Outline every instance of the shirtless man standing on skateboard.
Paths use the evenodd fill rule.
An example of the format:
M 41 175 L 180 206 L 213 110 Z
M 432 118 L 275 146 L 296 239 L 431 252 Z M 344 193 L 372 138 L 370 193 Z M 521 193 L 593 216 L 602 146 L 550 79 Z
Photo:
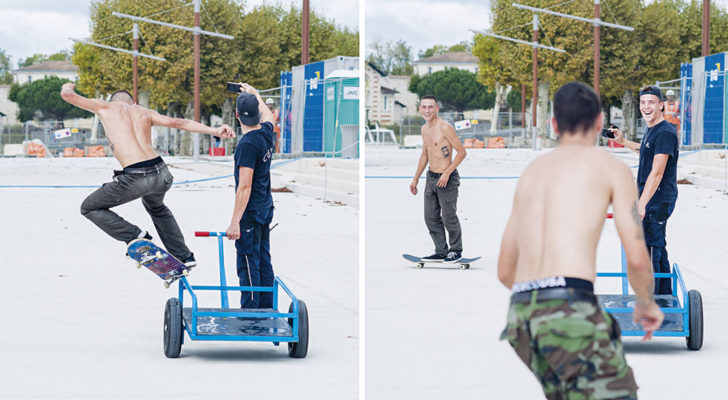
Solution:
M 561 141 L 558 148 L 534 160 L 526 169 L 518 181 L 511 214 L 502 241 L 498 264 L 498 278 L 512 293 L 506 328 L 502 335 L 539 380 L 548 399 L 584 398 L 593 399 L 635 399 L 637 388 L 632 371 L 625 361 L 618 323 L 600 307 L 592 289 L 596 276 L 596 250 L 609 204 L 613 207 L 614 220 L 626 255 L 629 281 L 636 295 L 633 319 L 647 331 L 643 340 L 649 340 L 664 318 L 654 299 L 654 284 L 650 259 L 645 242 L 637 206 L 637 191 L 631 171 L 625 163 L 595 146 L 602 127 L 601 103 L 593 90 L 582 83 L 572 82 L 560 88 L 554 95 L 554 116 L 551 122 Z
M 464 147 L 458 138 L 453 127 L 447 122 L 438 117 L 439 106 L 435 97 L 427 94 L 420 101 L 419 110 L 426 122 L 421 129 L 421 133 L 423 140 L 423 146 L 417 169 L 409 188 L 413 196 L 418 193 L 417 186 L 420 176 L 429 163 L 424 193 L 425 221 L 431 237 L 435 245 L 435 253 L 427 257 L 422 257 L 421 261 L 442 261 L 448 263 L 454 263 L 462 258 L 462 249 L 461 227 L 456 213 L 457 207 L 458 188 L 460 184 L 460 179 L 457 168 L 467 155 Z M 446 228 L 449 236 L 449 249 L 445 232 Z M 457 153 L 453 161 L 452 155 L 453 148 Z
M 128 243 L 137 238 L 152 239 L 151 235 L 125 220 L 114 212 L 110 208 L 141 198 L 167 251 L 190 268 L 196 265 L 193 253 L 187 248 L 181 231 L 172 213 L 163 202 L 166 193 L 172 185 L 173 177 L 162 159 L 153 148 L 151 142 L 151 126 L 163 126 L 222 137 L 234 137 L 234 132 L 227 124 L 215 129 L 194 121 L 168 117 L 135 104 L 130 93 L 124 90 L 118 90 L 112 94 L 109 102 L 97 99 L 89 99 L 75 93 L 75 84 L 67 83 L 62 86 L 61 97 L 68 103 L 98 115 L 103 125 L 114 156 L 122 166 L 123 171 L 114 171 L 113 181 L 106 183 L 86 198 L 81 206 L 81 213 L 114 239 Z

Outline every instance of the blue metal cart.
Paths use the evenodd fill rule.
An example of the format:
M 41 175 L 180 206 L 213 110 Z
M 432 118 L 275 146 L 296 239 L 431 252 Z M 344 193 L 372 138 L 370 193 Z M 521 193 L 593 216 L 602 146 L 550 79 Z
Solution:
M 308 315 L 305 303 L 295 296 L 279 277 L 275 277 L 273 287 L 235 286 L 226 286 L 223 247 L 223 240 L 226 236 L 226 232 L 194 232 L 197 237 L 218 237 L 220 286 L 191 286 L 186 277 L 179 278 L 179 296 L 168 300 L 165 307 L 164 324 L 164 352 L 167 357 L 174 358 L 179 356 L 186 332 L 191 340 L 220 341 L 245 341 L 272 342 L 277 346 L 282 342 L 288 343 L 289 356 L 295 358 L 303 358 L 307 356 L 308 342 Z M 228 291 L 242 291 L 273 292 L 273 309 L 251 309 L 229 308 Z M 220 291 L 221 301 L 221 308 L 198 308 L 198 300 L 195 291 Z M 281 289 L 291 301 L 287 314 L 278 310 L 278 296 Z M 186 292 L 191 300 L 191 307 L 183 307 Z
M 674 263 L 671 273 L 655 273 L 654 278 L 670 278 L 672 282 L 672 293 L 668 295 L 656 295 L 655 298 L 665 316 L 663 323 L 653 336 L 670 337 L 686 337 L 687 347 L 691 350 L 698 350 L 702 347 L 703 339 L 703 314 L 701 293 L 696 290 L 688 290 L 684 282 L 682 274 L 677 263 Z M 603 309 L 609 313 L 618 321 L 623 336 L 642 336 L 646 333 L 638 324 L 633 323 L 632 316 L 636 299 L 634 295 L 630 295 L 627 274 L 627 262 L 623 247 L 621 253 L 621 272 L 605 272 L 597 273 L 597 277 L 621 277 L 622 294 L 606 294 L 597 296 Z

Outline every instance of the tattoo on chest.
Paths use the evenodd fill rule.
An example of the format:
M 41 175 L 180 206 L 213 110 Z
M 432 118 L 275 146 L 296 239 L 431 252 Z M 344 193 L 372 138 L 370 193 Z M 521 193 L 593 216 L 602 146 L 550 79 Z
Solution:
M 448 146 L 442 146 L 441 148 L 441 152 L 444 159 L 445 158 L 449 157 L 450 153 Z

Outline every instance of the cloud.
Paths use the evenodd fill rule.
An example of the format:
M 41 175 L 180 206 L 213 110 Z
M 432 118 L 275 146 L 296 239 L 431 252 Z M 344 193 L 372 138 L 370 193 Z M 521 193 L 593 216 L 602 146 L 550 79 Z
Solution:
M 435 2 L 407 0 L 366 0 L 366 34 L 367 46 L 375 40 L 391 41 L 404 40 L 408 45 L 413 47 L 414 56 L 419 50 L 423 50 L 436 44 L 453 45 L 463 41 L 473 40 L 473 33 L 468 29 L 487 29 L 490 25 L 490 6 L 488 1 L 445 1 Z
M 67 37 L 81 38 L 90 36 L 89 20 L 87 14 L 40 10 L 0 9 L 0 46 L 8 55 L 12 56 L 12 61 L 15 66 L 21 58 L 26 58 L 36 53 L 51 54 L 66 49 L 72 49 L 72 43 Z

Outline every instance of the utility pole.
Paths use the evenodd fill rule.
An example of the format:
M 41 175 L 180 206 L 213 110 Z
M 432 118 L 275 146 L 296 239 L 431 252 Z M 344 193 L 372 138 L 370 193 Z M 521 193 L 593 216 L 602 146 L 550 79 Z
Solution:
M 202 30 L 200 28 L 200 0 L 193 0 L 194 14 L 194 27 L 187 27 L 178 25 L 130 15 L 116 12 L 113 12 L 112 15 L 123 18 L 160 25 L 172 28 L 185 30 L 193 33 L 194 61 L 194 96 L 193 100 L 194 108 L 194 118 L 196 122 L 200 122 L 200 97 L 199 93 L 200 87 L 200 40 L 199 35 L 201 34 L 228 39 L 234 39 L 233 36 Z M 199 133 L 193 132 L 193 159 L 195 162 L 199 160 Z
M 532 129 L 532 137 L 533 143 L 532 147 L 535 151 L 537 141 L 536 137 L 537 131 L 536 132 L 537 119 L 536 115 L 538 74 L 537 73 L 537 66 L 538 62 L 537 55 L 537 48 L 541 48 L 558 52 L 565 53 L 563 49 L 556 48 L 539 44 L 538 41 L 538 18 L 536 14 L 533 15 L 533 41 L 530 42 L 481 31 L 471 30 L 476 33 L 500 39 L 527 45 L 533 47 L 532 64 L 532 111 L 533 122 Z M 525 118 L 525 101 L 526 85 L 522 83 L 522 113 Z M 521 124 L 525 127 L 525 121 Z
M 710 0 L 703 0 L 703 5 L 702 9 L 703 13 L 702 24 L 702 56 L 704 57 L 709 55 L 710 49 L 709 43 L 710 39 Z
M 68 38 L 73 41 L 114 51 L 130 54 L 133 56 L 133 93 L 134 101 L 137 102 L 138 90 L 138 58 L 139 56 L 153 59 L 159 61 L 167 61 L 163 58 L 138 52 L 138 26 L 135 22 L 133 32 L 133 51 L 123 49 L 91 42 L 78 39 Z
M 138 56 L 135 54 L 133 57 L 133 101 L 138 104 Z M 139 29 L 137 23 L 133 23 L 133 49 L 134 53 L 138 53 L 138 47 Z
M 302 15 L 302 65 L 305 65 L 309 63 L 309 33 L 310 23 L 309 18 L 310 14 L 309 9 L 309 0 L 303 0 Z
M 600 28 L 599 24 L 595 22 L 594 25 L 594 90 L 598 97 L 600 93 L 599 91 L 600 73 Z M 595 14 L 594 21 L 600 21 L 600 0 L 594 0 Z
M 600 59 L 599 48 L 600 44 L 599 39 L 599 26 L 605 26 L 630 31 L 634 31 L 633 27 L 604 22 L 599 18 L 600 8 L 600 0 L 594 0 L 595 10 L 595 19 L 589 19 L 553 11 L 524 5 L 516 3 L 512 3 L 514 7 L 521 9 L 529 10 L 535 13 L 542 13 L 567 18 L 585 22 L 593 23 L 595 27 L 594 30 L 594 84 L 594 89 L 597 94 L 599 94 L 599 77 Z

